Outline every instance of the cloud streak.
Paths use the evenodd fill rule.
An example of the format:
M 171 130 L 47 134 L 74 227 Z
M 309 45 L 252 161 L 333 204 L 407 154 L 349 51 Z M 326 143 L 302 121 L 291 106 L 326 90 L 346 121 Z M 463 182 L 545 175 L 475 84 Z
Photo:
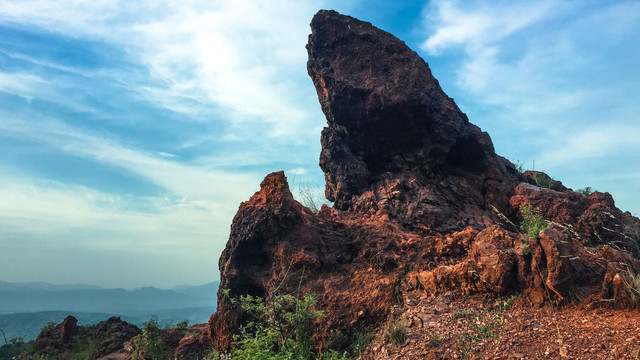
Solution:
M 317 4 L 285 0 L 271 1 L 219 1 L 214 5 L 205 1 L 191 1 L 187 4 L 168 1 L 155 2 L 143 1 L 134 3 L 121 1 L 76 2 L 63 6 L 40 0 L 34 0 L 17 3 L 0 2 L 0 19 L 43 27 L 54 31 L 104 40 L 127 49 L 131 55 L 147 68 L 154 81 L 146 86 L 147 93 L 142 93 L 151 102 L 159 102 L 170 110 L 192 115 L 200 114 L 211 105 L 226 109 L 227 119 L 241 128 L 244 123 L 265 122 L 271 124 L 268 135 L 275 136 L 289 135 L 304 127 L 312 116 L 308 109 L 314 102 L 312 86 L 302 86 L 305 77 L 306 39 L 309 20 L 315 11 Z M 194 107 L 183 106 L 183 99 L 194 100 Z
M 438 0 L 425 7 L 423 27 L 427 35 L 421 45 L 422 50 L 435 57 L 458 58 L 453 64 L 456 86 L 454 95 L 471 119 L 492 134 L 498 152 L 512 159 L 528 159 L 527 164 L 535 160 L 537 169 L 543 169 L 567 184 L 574 186 L 592 186 L 604 191 L 610 190 L 625 208 L 637 212 L 637 185 L 617 169 L 624 167 L 628 173 L 640 172 L 639 149 L 640 129 L 637 125 L 640 100 L 636 94 L 640 76 L 635 70 L 640 54 L 632 44 L 640 28 L 640 4 L 629 2 L 595 3 L 580 3 L 555 0 L 531 3 L 523 2 L 503 2 Z M 606 181 L 601 172 L 609 172 Z

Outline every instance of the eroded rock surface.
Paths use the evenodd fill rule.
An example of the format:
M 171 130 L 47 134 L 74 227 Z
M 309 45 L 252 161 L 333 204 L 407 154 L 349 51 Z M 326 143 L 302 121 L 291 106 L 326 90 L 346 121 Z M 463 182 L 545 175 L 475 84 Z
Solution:
M 315 293 L 326 316 L 318 320 L 315 336 L 321 346 L 338 331 L 346 341 L 359 330 L 382 324 L 395 306 L 418 296 L 428 299 L 440 294 L 473 293 L 506 294 L 522 292 L 529 304 L 564 303 L 582 298 L 606 306 L 637 306 L 636 291 L 630 287 L 635 274 L 640 274 L 639 254 L 640 220 L 616 208 L 610 194 L 597 192 L 589 195 L 574 192 L 540 172 L 519 173 L 513 164 L 495 153 L 490 137 L 470 122 L 451 99 L 443 92 L 426 63 L 400 40 L 370 24 L 335 12 L 322 10 L 312 19 L 308 46 L 308 69 L 328 124 L 322 133 L 320 165 L 326 176 L 326 197 L 336 203 L 332 209 L 324 205 L 316 215 L 293 199 L 283 172 L 269 174 L 249 201 L 242 203 L 233 221 L 230 238 L 220 260 L 221 283 L 218 298 L 218 312 L 210 318 L 211 340 L 216 348 L 226 353 L 232 345 L 232 336 L 248 318 L 233 299 L 245 294 L 268 297 L 277 294 Z M 521 232 L 521 205 L 530 204 L 551 224 L 532 238 Z

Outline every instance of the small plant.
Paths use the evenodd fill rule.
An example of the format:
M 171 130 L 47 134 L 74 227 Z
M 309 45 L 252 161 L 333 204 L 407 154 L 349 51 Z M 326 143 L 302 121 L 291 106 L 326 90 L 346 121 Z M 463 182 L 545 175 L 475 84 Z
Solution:
M 31 353 L 34 349 L 34 341 L 24 342 L 25 337 L 24 336 L 12 338 L 7 344 L 6 340 L 4 337 L 4 331 L 3 333 L 3 337 L 5 344 L 0 347 L 0 359 L 17 359 L 18 356 L 23 353 Z
M 550 178 L 551 177 L 545 176 L 538 176 L 534 178 L 535 181 L 538 186 L 550 189 L 555 185 L 555 181 Z
M 473 316 L 473 312 L 471 310 L 465 309 L 463 310 L 455 311 L 454 314 L 453 313 L 455 319 L 467 318 L 471 318 L 469 317 Z
M 546 229 L 548 225 L 548 221 L 543 218 L 538 207 L 534 209 L 530 204 L 525 204 L 520 206 L 520 211 L 523 217 L 523 220 L 520 227 L 524 234 L 526 235 L 525 240 L 525 244 L 528 245 L 528 238 L 530 237 L 538 240 L 540 231 Z
M 634 274 L 633 271 L 629 270 L 628 269 L 628 273 L 630 277 L 631 281 L 631 283 L 627 285 L 629 289 L 637 295 L 640 295 L 640 274 Z
M 43 328 L 42 326 L 41 332 L 43 331 L 47 331 L 51 330 L 55 328 L 57 324 L 54 322 L 48 322 Z
M 332 351 L 321 353 L 317 352 L 311 340 L 311 327 L 314 320 L 324 315 L 323 311 L 313 310 L 317 302 L 314 294 L 306 294 L 301 300 L 291 295 L 277 295 L 267 300 L 249 295 L 241 296 L 239 305 L 255 319 L 241 328 L 240 334 L 234 337 L 236 346 L 231 355 L 231 359 L 238 360 L 251 360 L 255 359 L 276 360 L 282 359 L 299 360 L 325 359 L 340 360 L 347 360 L 345 356 Z
M 185 319 L 185 320 L 178 322 L 175 326 L 176 329 L 181 330 L 186 330 L 189 326 L 189 321 Z
M 169 350 L 168 346 L 160 340 L 160 329 L 158 319 L 155 317 L 143 322 L 143 333 L 134 338 L 133 345 L 133 351 L 132 358 L 135 360 L 159 360 L 165 358 Z
M 444 343 L 443 342 L 438 333 L 434 333 L 429 337 L 428 346 L 431 348 L 435 348 L 440 346 Z
M 543 172 L 532 172 L 531 176 L 538 186 L 541 187 L 545 188 L 552 189 L 554 185 L 556 185 L 557 182 L 550 177 L 550 176 Z
M 468 334 L 462 334 L 464 335 L 459 335 L 458 339 L 461 345 L 462 354 L 461 358 L 464 359 L 471 359 L 473 355 L 473 353 L 479 353 L 480 349 L 476 347 L 470 346 L 469 345 L 469 341 L 471 340 L 471 336 Z
M 318 204 L 322 202 L 319 199 L 318 201 L 319 197 L 313 187 L 308 184 L 303 183 L 298 186 L 298 193 L 300 197 L 300 202 L 306 207 L 314 213 L 317 213 L 320 209 Z
M 587 196 L 591 195 L 593 192 L 593 191 L 592 187 L 588 186 L 587 187 L 581 188 L 576 190 L 576 192 L 581 193 Z
M 220 360 L 221 358 L 220 354 L 214 349 L 215 350 L 210 350 L 212 351 L 208 353 L 200 360 Z
M 503 309 L 510 309 L 513 305 L 514 301 L 522 296 L 522 293 L 518 293 L 510 296 L 510 298 L 504 301 L 503 304 Z
M 490 337 L 494 337 L 494 336 L 491 330 L 495 325 L 495 324 L 488 322 L 484 321 L 483 316 L 475 316 L 472 320 L 470 324 L 471 328 L 475 331 L 475 333 L 472 339 L 474 343 L 486 338 Z
M 321 187 L 318 187 L 315 183 L 311 182 L 297 182 L 294 176 L 291 185 L 292 189 L 295 189 L 294 196 L 298 202 L 309 209 L 312 213 L 318 213 L 322 205 L 327 202 L 321 190 Z
M 396 345 L 400 345 L 404 344 L 404 343 L 407 338 L 407 324 L 406 320 L 402 319 L 395 319 L 390 323 L 386 333 L 384 337 L 386 343 L 392 343 Z
M 361 330 L 355 332 L 351 339 L 351 342 L 348 348 L 349 351 L 353 356 L 358 357 L 362 354 L 371 341 L 371 335 L 365 330 Z
M 514 163 L 513 161 L 513 164 L 515 168 L 519 173 L 523 173 L 524 171 L 524 161 L 517 160 L 516 159 Z

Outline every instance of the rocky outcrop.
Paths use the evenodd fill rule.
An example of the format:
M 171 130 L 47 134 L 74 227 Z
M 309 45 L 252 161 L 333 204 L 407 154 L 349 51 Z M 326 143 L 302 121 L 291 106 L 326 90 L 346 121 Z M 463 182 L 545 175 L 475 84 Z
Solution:
M 42 357 L 65 358 L 68 351 L 72 353 L 79 344 L 86 346 L 89 342 L 96 344 L 96 348 L 91 355 L 91 358 L 98 359 L 110 354 L 119 352 L 124 350 L 125 344 L 135 336 L 141 333 L 140 329 L 133 325 L 121 320 L 119 317 L 112 317 L 95 325 L 87 326 L 79 326 L 76 318 L 70 315 L 65 318 L 61 323 L 50 329 L 43 329 L 35 341 L 35 354 Z
M 597 192 L 589 195 L 576 193 L 541 172 L 518 172 L 513 164 L 495 153 L 490 137 L 470 122 L 451 99 L 443 92 L 426 63 L 400 40 L 370 24 L 332 11 L 322 11 L 313 18 L 308 46 L 308 68 L 328 123 L 321 136 L 320 166 L 326 175 L 326 197 L 335 203 L 333 207 L 324 206 L 315 214 L 294 200 L 283 172 L 269 174 L 249 201 L 242 203 L 232 223 L 230 238 L 220 260 L 221 283 L 218 298 L 218 311 L 210 318 L 211 341 L 216 348 L 226 353 L 232 345 L 232 336 L 248 319 L 236 300 L 243 294 L 269 297 L 273 295 L 315 293 L 325 316 L 316 322 L 315 340 L 322 346 L 338 331 L 347 339 L 361 329 L 382 324 L 395 306 L 419 295 L 424 298 L 453 293 L 524 294 L 527 301 L 537 305 L 587 299 L 628 307 L 638 304 L 633 280 L 640 271 L 638 241 L 640 237 L 640 220 L 616 208 L 610 194 Z M 550 224 L 532 237 L 520 229 L 522 205 L 532 205 Z
M 124 350 L 125 344 L 137 335 L 141 333 L 140 329 L 136 326 L 128 323 L 122 320 L 118 317 L 112 317 L 107 320 L 101 322 L 94 326 L 88 327 L 85 330 L 92 339 L 96 339 L 101 343 L 98 349 L 94 351 L 93 358 L 100 358 L 110 354 L 119 352 Z
M 78 320 L 72 316 L 67 316 L 61 323 L 50 329 L 44 328 L 35 340 L 35 347 L 41 351 L 42 355 L 49 356 L 54 356 L 63 352 L 70 347 L 70 345 L 75 338 L 79 335 L 79 329 L 77 324 Z
M 211 351 L 212 347 L 210 336 L 210 330 L 208 324 L 197 324 L 190 327 L 186 333 L 179 341 L 172 355 L 172 359 L 191 359 L 202 358 Z
M 112 317 L 95 325 L 79 326 L 75 317 L 69 315 L 64 321 L 52 328 L 42 330 L 35 343 L 35 352 L 29 355 L 30 357 L 57 358 L 67 358 L 86 357 L 88 349 L 92 350 L 88 358 L 95 359 L 132 359 L 135 352 L 134 348 L 138 347 L 139 353 L 144 355 L 146 349 L 144 345 L 135 345 L 136 340 L 140 339 L 142 332 L 137 326 L 128 323 L 117 317 Z M 184 359 L 203 358 L 212 351 L 209 328 L 208 324 L 197 324 L 188 328 L 182 329 L 157 329 L 157 336 L 158 340 L 168 352 L 167 358 L 176 359 Z
M 467 117 L 442 90 L 425 62 L 399 39 L 362 21 L 330 11 L 320 11 L 311 22 L 312 31 L 307 48 L 309 55 L 308 70 L 316 88 L 322 109 L 326 116 L 328 125 L 322 132 L 320 166 L 325 173 L 327 198 L 335 203 L 336 209 L 345 210 L 361 202 L 362 195 L 374 200 L 373 209 L 384 211 L 401 224 L 413 230 L 417 224 L 426 222 L 437 230 L 459 230 L 468 225 L 486 227 L 493 221 L 487 204 L 503 205 L 523 178 L 508 161 L 496 155 L 489 135 L 468 121 Z

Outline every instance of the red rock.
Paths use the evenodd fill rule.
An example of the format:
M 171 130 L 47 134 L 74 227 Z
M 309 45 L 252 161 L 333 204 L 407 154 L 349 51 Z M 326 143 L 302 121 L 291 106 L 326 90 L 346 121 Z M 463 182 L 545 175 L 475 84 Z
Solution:
M 395 304 L 409 298 L 406 291 L 425 297 L 445 292 L 506 294 L 521 291 L 537 306 L 549 300 L 568 300 L 576 289 L 616 298 L 621 306 L 630 306 L 632 298 L 622 293 L 625 276 L 619 269 L 640 273 L 638 238 L 640 234 L 640 220 L 616 208 L 609 193 L 595 193 L 588 196 L 570 190 L 541 172 L 519 173 L 512 164 L 495 153 L 489 136 L 471 123 L 443 91 L 423 60 L 399 39 L 362 21 L 330 11 L 320 11 L 311 22 L 308 69 L 328 124 L 322 133 L 320 165 L 325 174 L 327 198 L 335 202 L 333 209 L 323 205 L 316 215 L 294 200 L 283 172 L 269 174 L 249 201 L 242 203 L 233 221 L 230 236 L 219 262 L 221 278 L 217 312 L 209 320 L 212 345 L 225 354 L 232 346 L 233 335 L 249 319 L 234 299 L 245 294 L 268 297 L 279 294 L 317 294 L 318 308 L 326 313 L 313 327 L 313 338 L 321 348 L 330 334 L 340 332 L 349 335 L 357 328 L 384 326 Z M 520 205 L 534 205 L 551 224 L 535 239 L 519 234 Z M 550 184 L 550 188 L 538 186 L 537 182 Z
M 97 344 L 97 348 L 91 355 L 92 358 L 100 358 L 109 354 L 122 353 L 126 343 L 142 332 L 137 327 L 121 320 L 117 317 L 112 317 L 95 325 L 87 327 L 77 325 L 78 320 L 74 316 L 69 316 L 54 328 L 49 330 L 43 330 L 39 335 L 35 342 L 36 348 L 36 355 L 55 358 L 60 357 L 62 353 L 67 350 L 73 349 L 78 339 L 83 336 L 87 337 Z
M 74 317 L 70 315 L 65 318 L 62 323 L 57 325 L 56 328 L 58 330 L 60 339 L 65 342 L 71 339 L 79 333 L 78 326 L 77 324 L 78 320 Z
M 185 359 L 202 358 L 213 349 L 210 339 L 210 327 L 206 324 L 197 324 L 190 327 L 188 332 L 180 341 L 176 349 L 174 350 L 172 359 Z
M 136 326 L 120 319 L 119 317 L 112 317 L 107 320 L 101 322 L 90 328 L 88 333 L 92 338 L 97 340 L 101 343 L 97 350 L 92 354 L 96 359 L 109 354 L 121 352 L 124 348 L 126 343 L 130 341 L 134 336 L 141 334 L 141 330 Z
M 61 323 L 56 325 L 53 329 L 42 330 L 35 341 L 36 348 L 40 350 L 39 354 L 43 356 L 55 356 L 72 347 L 74 338 L 79 334 L 79 329 L 77 325 L 78 320 L 69 314 Z

